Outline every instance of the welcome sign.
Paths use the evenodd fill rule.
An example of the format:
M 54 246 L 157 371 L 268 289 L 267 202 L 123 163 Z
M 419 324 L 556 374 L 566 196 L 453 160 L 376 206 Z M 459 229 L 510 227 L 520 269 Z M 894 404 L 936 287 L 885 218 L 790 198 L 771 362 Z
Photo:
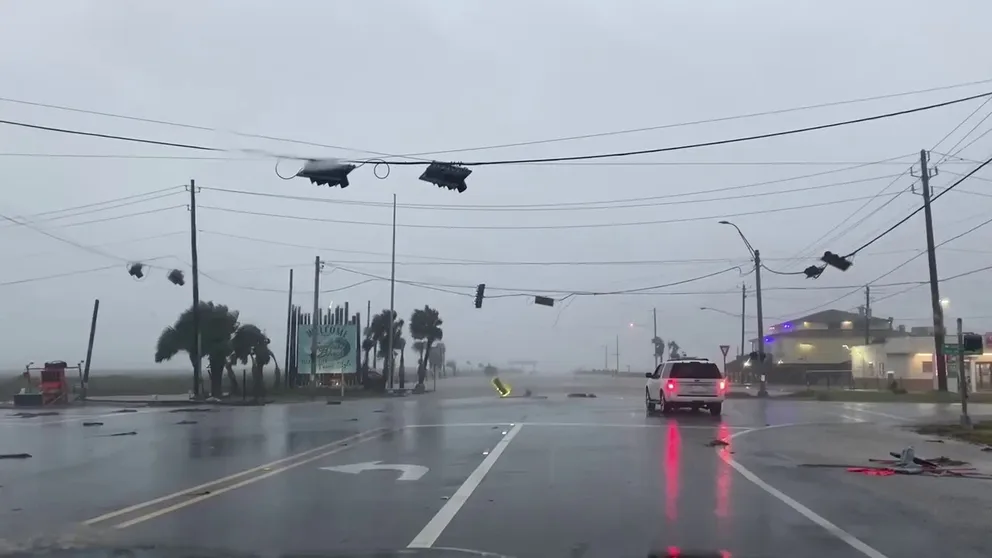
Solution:
M 359 360 L 358 331 L 358 326 L 354 324 L 346 325 L 317 325 L 317 374 L 357 374 Z M 300 325 L 298 336 L 298 370 L 301 375 L 307 375 L 311 373 L 311 349 L 313 326 Z

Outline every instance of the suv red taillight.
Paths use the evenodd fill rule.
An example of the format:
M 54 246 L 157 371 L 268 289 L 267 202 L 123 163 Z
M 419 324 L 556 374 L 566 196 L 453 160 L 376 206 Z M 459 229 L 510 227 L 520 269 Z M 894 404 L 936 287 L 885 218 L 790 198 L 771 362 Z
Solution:
M 721 392 L 725 391 L 727 386 L 726 381 L 727 380 L 721 379 L 718 385 Z
M 666 385 L 666 390 L 670 392 L 674 391 L 676 388 L 676 382 L 673 380 L 668 380 L 667 384 Z

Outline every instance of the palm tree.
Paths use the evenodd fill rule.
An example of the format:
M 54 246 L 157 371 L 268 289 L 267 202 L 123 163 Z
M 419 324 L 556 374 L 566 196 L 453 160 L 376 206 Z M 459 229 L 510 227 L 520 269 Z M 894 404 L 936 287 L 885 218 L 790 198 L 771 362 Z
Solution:
M 270 340 L 261 329 L 252 324 L 244 324 L 239 327 L 232 336 L 231 345 L 232 351 L 228 361 L 229 367 L 236 363 L 246 364 L 251 360 L 253 394 L 256 399 L 264 394 L 264 367 L 270 362 L 275 362 L 277 372 L 278 364 L 269 346 Z
M 387 366 L 387 370 L 384 375 L 388 382 L 389 374 L 393 372 L 388 370 L 389 336 L 389 325 L 391 321 L 393 325 L 393 340 L 394 358 L 395 356 L 395 350 L 402 345 L 402 332 L 404 324 L 404 320 L 398 320 L 396 311 L 391 313 L 389 309 L 385 309 L 371 318 L 370 324 L 365 330 L 365 338 L 375 344 L 378 348 L 378 357 L 382 359 Z M 402 358 L 402 351 L 400 355 Z
M 198 307 L 200 342 L 200 356 L 208 361 L 210 380 L 210 392 L 213 397 L 221 397 L 223 392 L 222 379 L 232 347 L 232 337 L 238 328 L 239 313 L 230 309 L 224 305 L 201 301 Z M 186 352 L 192 363 L 194 350 L 193 319 L 193 307 L 182 312 L 173 325 L 165 328 L 158 338 L 155 355 L 155 362 L 159 363 L 170 360 L 181 352 Z M 197 384 L 201 380 L 196 378 Z
M 399 364 L 398 369 L 399 381 L 399 385 L 401 389 L 405 387 L 405 351 L 406 339 L 400 336 L 394 337 L 394 348 L 399 354 Z
M 425 355 L 429 355 L 433 344 L 443 338 L 442 321 L 437 310 L 427 306 L 422 309 L 417 309 L 411 314 L 410 330 L 411 335 L 415 340 L 425 340 Z M 422 390 L 426 376 L 427 366 L 426 359 L 422 358 L 418 370 L 418 381 L 417 388 Z
M 451 368 L 453 376 L 457 376 L 457 362 L 453 360 L 450 360 L 446 362 L 446 367 Z
M 680 347 L 678 343 L 674 341 L 670 341 L 668 344 L 669 352 L 670 352 L 669 357 L 671 359 L 685 358 L 685 352 L 681 351 Z
M 412 350 L 418 354 L 418 367 L 419 367 L 424 358 L 424 352 L 426 347 L 426 343 L 422 340 L 417 340 L 412 345 Z

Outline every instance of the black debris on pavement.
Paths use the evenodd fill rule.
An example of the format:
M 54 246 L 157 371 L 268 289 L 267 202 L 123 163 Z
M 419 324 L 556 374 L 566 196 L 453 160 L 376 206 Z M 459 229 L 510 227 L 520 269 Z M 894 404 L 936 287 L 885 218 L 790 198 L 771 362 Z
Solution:
M 53 411 L 45 411 L 41 412 L 20 412 L 9 415 L 8 416 L 16 418 L 31 418 L 47 416 L 58 416 L 60 413 Z
M 25 459 L 33 457 L 31 454 L 23 453 L 16 453 L 12 454 L 0 454 L 0 459 Z
M 182 420 L 176 423 L 178 425 L 186 425 L 197 424 L 197 421 L 186 420 Z
M 711 447 L 723 447 L 728 446 L 731 444 L 725 440 L 719 439 L 714 439 L 706 444 L 706 446 Z
M 137 432 L 133 431 L 129 431 L 131 432 L 124 432 L 102 435 L 105 437 L 115 437 L 128 436 L 132 436 L 137 434 Z
M 328 405 L 340 405 L 342 402 L 338 400 L 327 400 L 326 403 Z
M 115 414 L 120 414 L 135 413 L 138 411 L 134 409 L 121 409 L 113 412 Z
M 593 393 L 569 393 L 567 397 L 572 398 L 596 398 L 597 396 Z
M 104 424 L 103 422 L 91 421 L 86 421 L 82 423 L 82 426 L 87 427 L 99 426 L 103 426 Z

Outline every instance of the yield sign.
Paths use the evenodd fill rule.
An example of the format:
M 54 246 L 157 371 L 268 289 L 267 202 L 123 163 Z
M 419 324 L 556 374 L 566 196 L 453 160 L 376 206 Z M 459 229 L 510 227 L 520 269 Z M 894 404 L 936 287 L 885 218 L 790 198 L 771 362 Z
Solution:
M 428 472 L 430 468 L 422 466 L 409 464 L 382 464 L 381 461 L 366 462 L 337 466 L 322 467 L 319 469 L 323 470 L 354 474 L 358 474 L 365 471 L 376 470 L 391 470 L 398 471 L 402 473 L 397 480 L 402 481 L 414 481 L 418 480 Z
M 720 345 L 720 349 L 722 352 L 725 358 L 728 354 L 730 347 L 729 345 Z

